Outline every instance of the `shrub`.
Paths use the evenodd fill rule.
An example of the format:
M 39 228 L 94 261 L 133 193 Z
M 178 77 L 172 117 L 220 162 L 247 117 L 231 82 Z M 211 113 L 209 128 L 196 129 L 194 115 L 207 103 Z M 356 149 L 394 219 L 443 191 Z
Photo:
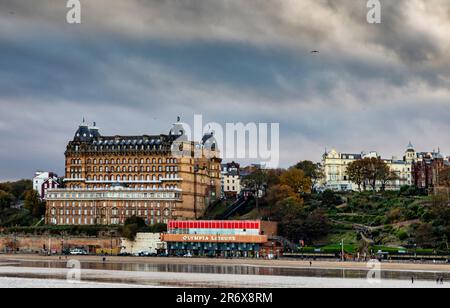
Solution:
M 407 232 L 404 230 L 399 230 L 397 233 L 397 238 L 398 236 L 399 240 L 404 241 L 409 238 L 409 236 L 408 232 Z

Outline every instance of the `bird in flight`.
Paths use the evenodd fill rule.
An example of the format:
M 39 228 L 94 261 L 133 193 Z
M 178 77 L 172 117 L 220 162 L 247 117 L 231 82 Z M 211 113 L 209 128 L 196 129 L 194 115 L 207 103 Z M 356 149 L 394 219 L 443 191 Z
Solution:
M 313 50 L 313 51 L 310 52 L 312 53 L 321 53 L 317 50 Z

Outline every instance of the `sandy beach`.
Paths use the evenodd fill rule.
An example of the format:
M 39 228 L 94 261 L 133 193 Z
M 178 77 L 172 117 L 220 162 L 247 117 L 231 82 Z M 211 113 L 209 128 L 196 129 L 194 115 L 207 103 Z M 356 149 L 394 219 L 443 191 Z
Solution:
M 249 259 L 215 259 L 193 258 L 151 258 L 143 257 L 139 258 L 135 257 L 106 257 L 107 262 L 138 264 L 169 264 L 204 265 L 218 265 L 223 266 L 227 265 L 234 266 L 253 266 L 277 268 L 277 267 L 292 268 L 340 269 L 367 270 L 366 263 L 360 262 L 314 261 L 311 266 L 309 261 L 287 260 L 271 260 Z M 382 269 L 386 271 L 413 271 L 421 272 L 425 271 L 434 272 L 446 272 L 450 273 L 450 264 L 431 264 L 382 262 Z M 17 260 L 30 261 L 60 261 L 60 256 L 17 255 L 0 255 L 0 262 L 9 262 Z M 63 256 L 62 261 L 76 259 L 82 262 L 103 262 L 102 257 L 95 256 Z
M 62 269 L 24 268 L 10 267 L 0 267 L 0 287 L 14 287 L 14 285 L 22 287 L 41 287 L 45 288 L 62 287 L 94 288 L 115 287 L 146 287 L 150 288 L 159 287 L 176 287 L 225 288 L 448 288 L 450 285 L 438 285 L 432 281 L 415 281 L 413 285 L 409 280 L 392 280 L 370 281 L 363 279 L 353 279 L 331 278 L 271 276 L 238 275 L 183 273 L 136 272 L 99 270 L 82 270 L 80 283 L 69 283 L 65 281 L 68 270 Z
M 450 275 L 450 266 L 446 264 L 383 263 L 381 269 L 385 273 L 392 273 L 382 277 L 380 281 L 364 279 L 368 269 L 365 263 L 317 261 L 310 266 L 309 261 L 232 259 L 161 258 L 107 257 L 105 264 L 102 257 L 94 256 L 84 256 L 52 257 L 32 255 L 0 255 L 0 287 L 57 287 L 99 288 L 108 287 L 172 287 L 265 288 L 447 288 L 447 283 L 441 285 L 431 278 L 440 275 Z M 68 271 L 65 267 L 68 260 L 75 259 L 91 267 L 82 267 L 80 274 L 80 283 L 74 285 L 66 281 Z M 229 268 L 232 270 L 216 272 L 218 268 Z M 360 272 L 355 276 L 346 274 Z M 313 275 L 304 274 L 312 270 Z M 410 278 L 416 276 L 413 284 Z M 247 272 L 237 269 L 246 268 Z

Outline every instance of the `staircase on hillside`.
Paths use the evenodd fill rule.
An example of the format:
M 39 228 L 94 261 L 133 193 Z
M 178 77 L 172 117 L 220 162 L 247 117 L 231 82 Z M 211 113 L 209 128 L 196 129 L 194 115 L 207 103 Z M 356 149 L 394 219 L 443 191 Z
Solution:
M 252 201 L 255 199 L 252 197 L 244 196 L 242 197 L 241 197 L 226 210 L 223 214 L 219 216 L 219 219 L 224 220 L 228 219 L 234 215 L 241 209 L 245 207 L 247 205 Z

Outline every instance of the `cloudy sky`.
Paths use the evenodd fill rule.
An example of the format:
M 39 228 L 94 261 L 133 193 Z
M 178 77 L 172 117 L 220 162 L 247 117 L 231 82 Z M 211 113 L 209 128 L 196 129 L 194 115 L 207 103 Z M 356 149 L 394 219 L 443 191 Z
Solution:
M 96 121 L 105 135 L 152 134 L 167 133 L 178 114 L 191 123 L 194 114 L 202 114 L 205 121 L 226 122 L 277 122 L 281 129 L 281 165 L 287 166 L 301 159 L 319 160 L 326 147 L 349 152 L 376 150 L 385 156 L 401 156 L 410 139 L 419 151 L 439 148 L 450 155 L 449 133 L 450 125 L 450 0 L 382 0 L 382 25 L 366 23 L 366 0 L 82 0 L 82 25 L 66 24 L 66 0 L 0 0 L 0 180 L 30 178 L 36 169 L 53 170 L 63 175 L 65 145 L 73 136 L 84 115 L 89 122 Z M 320 50 L 320 54 L 311 54 L 311 50 Z

